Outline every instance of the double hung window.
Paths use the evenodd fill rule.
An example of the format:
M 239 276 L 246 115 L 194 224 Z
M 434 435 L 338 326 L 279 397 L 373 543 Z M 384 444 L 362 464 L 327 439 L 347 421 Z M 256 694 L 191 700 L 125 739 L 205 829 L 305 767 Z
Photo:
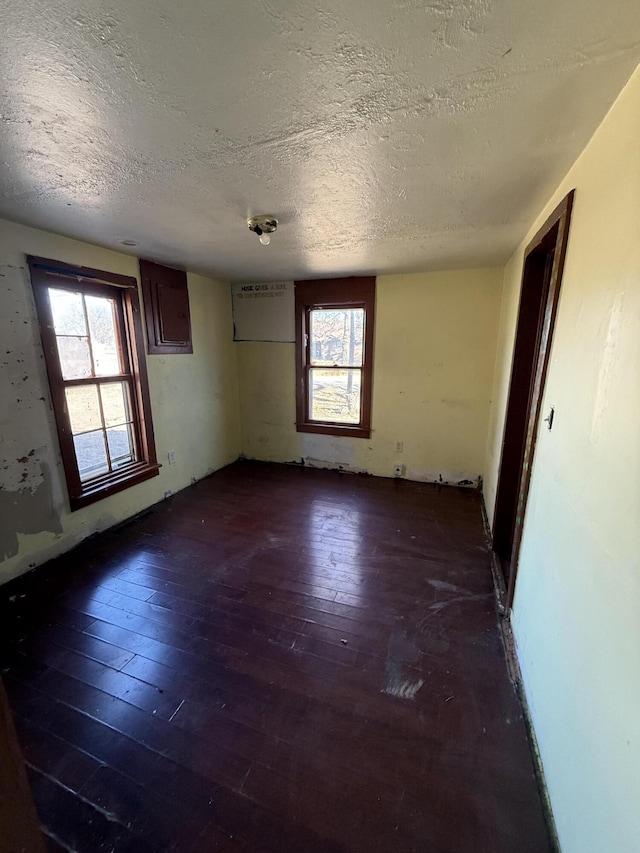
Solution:
M 297 431 L 367 438 L 370 436 L 375 278 L 348 279 L 295 282 L 297 365 Z
M 75 509 L 158 474 L 153 436 L 136 279 L 86 268 L 69 267 L 47 259 L 30 258 L 29 263 L 59 439 L 72 509 Z

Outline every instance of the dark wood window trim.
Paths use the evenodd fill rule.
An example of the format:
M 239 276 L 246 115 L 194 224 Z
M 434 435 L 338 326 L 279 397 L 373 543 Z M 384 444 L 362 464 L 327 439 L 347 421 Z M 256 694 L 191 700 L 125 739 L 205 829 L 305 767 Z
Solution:
M 499 577 L 499 591 L 503 612 L 508 613 L 513 603 L 525 517 L 541 414 L 541 409 L 552 344 L 568 242 L 575 190 L 572 190 L 556 207 L 527 246 L 524 253 L 518 315 L 512 360 L 509 394 L 507 401 L 492 535 L 494 552 L 505 577 Z
M 295 281 L 296 351 L 296 427 L 298 432 L 369 438 L 371 433 L 371 414 L 375 304 L 375 277 L 360 277 L 336 279 L 303 281 Z M 309 372 L 311 365 L 309 333 L 309 320 L 311 311 L 320 308 L 363 308 L 365 313 L 364 328 L 364 345 L 361 388 L 361 418 L 359 423 L 352 425 L 326 421 L 311 420 L 309 416 Z
M 28 255 L 31 277 L 52 401 L 69 495 L 70 509 L 73 511 L 156 476 L 159 472 L 152 425 L 150 400 L 137 282 L 135 278 L 86 267 L 71 266 L 62 262 Z M 70 385 L 88 383 L 100 384 L 110 381 L 125 381 L 130 390 L 136 461 L 104 475 L 81 482 L 74 446 L 70 420 L 66 405 L 65 388 Z M 48 291 L 51 287 L 116 298 L 117 310 L 117 331 L 124 368 L 121 374 L 88 379 L 64 380 L 59 359 Z
M 186 272 L 141 259 L 139 263 L 146 325 L 148 354 L 193 354 L 187 276 Z

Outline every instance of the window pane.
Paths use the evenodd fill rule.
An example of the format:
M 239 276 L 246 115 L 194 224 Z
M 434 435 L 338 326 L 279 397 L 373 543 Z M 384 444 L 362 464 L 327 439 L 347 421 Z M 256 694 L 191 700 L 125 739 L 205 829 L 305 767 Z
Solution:
M 364 316 L 364 309 L 356 308 L 354 309 L 315 309 L 310 312 L 310 345 L 311 365 L 338 365 L 361 366 L 363 362 Z
M 113 470 L 121 466 L 135 461 L 134 448 L 130 426 L 126 425 L 106 430 L 110 457 Z
M 74 436 L 74 443 L 79 472 L 81 481 L 109 472 L 103 430 L 96 431 Z
M 130 413 L 128 397 L 128 389 L 126 383 L 105 383 L 100 386 L 105 426 L 109 427 L 124 424 L 132 420 Z
M 65 392 L 67 405 L 73 434 L 88 432 L 102 427 L 98 395 L 98 388 L 95 384 L 65 388 Z
M 311 420 L 328 421 L 343 423 L 360 423 L 360 405 L 361 371 L 357 369 L 351 370 L 332 370 L 312 368 L 309 372 L 309 416 Z
M 87 331 L 81 293 L 49 288 L 49 296 L 53 319 L 54 328 L 56 335 L 87 336 Z
M 104 297 L 86 296 L 86 305 L 96 376 L 105 376 L 118 374 L 122 372 L 118 346 L 118 339 L 116 331 L 114 300 Z
M 85 378 L 91 376 L 91 359 L 89 345 L 87 337 L 72 337 L 57 337 L 56 339 L 63 379 L 68 379 Z

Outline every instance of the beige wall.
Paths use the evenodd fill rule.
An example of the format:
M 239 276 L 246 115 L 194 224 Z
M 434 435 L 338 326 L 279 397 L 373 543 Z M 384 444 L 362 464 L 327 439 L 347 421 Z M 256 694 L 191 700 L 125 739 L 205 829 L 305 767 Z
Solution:
M 640 554 L 640 148 L 640 74 L 638 70 L 506 268 L 484 493 L 490 514 L 493 509 L 524 247 L 552 209 L 572 187 L 577 190 L 542 416 L 554 405 L 556 414 L 552 431 L 540 430 L 531 483 L 512 619 L 525 688 L 539 744 L 563 853 L 633 853 L 640 842 Z
M 330 465 L 392 477 L 395 464 L 405 464 L 408 479 L 456 483 L 466 479 L 476 484 L 483 470 L 502 272 L 487 269 L 377 277 L 372 433 L 370 440 L 331 437 L 297 433 L 295 427 L 295 361 L 293 344 L 237 342 L 243 433 L 243 451 L 247 457 L 275 461 L 305 460 L 307 464 Z M 396 452 L 396 442 L 403 442 L 403 453 Z
M 147 356 L 153 420 L 159 461 L 164 464 L 158 477 L 70 514 L 45 371 L 25 254 L 33 254 L 137 277 L 137 261 L 133 257 L 0 220 L 0 583 L 70 548 L 91 533 L 108 527 L 162 499 L 166 491 L 182 489 L 196 479 L 236 459 L 240 451 L 237 375 L 233 345 L 229 286 L 197 275 L 188 275 L 194 350 L 193 355 Z M 167 451 L 176 451 L 176 464 L 167 465 Z

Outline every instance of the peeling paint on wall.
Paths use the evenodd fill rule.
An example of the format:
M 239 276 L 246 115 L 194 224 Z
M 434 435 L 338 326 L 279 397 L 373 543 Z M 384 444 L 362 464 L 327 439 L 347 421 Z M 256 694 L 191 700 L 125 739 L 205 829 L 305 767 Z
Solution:
M 154 426 L 159 454 L 165 456 L 168 448 L 176 451 L 178 464 L 163 467 L 159 477 L 75 512 L 70 511 L 47 378 L 26 257 L 30 254 L 135 276 L 138 262 L 125 255 L 0 220 L 0 584 L 71 548 L 85 538 L 141 511 L 161 499 L 166 490 L 174 492 L 236 458 L 240 449 L 235 364 L 232 337 L 229 285 L 188 273 L 189 289 L 193 304 L 194 356 L 148 361 Z M 193 417 L 184 422 L 187 400 Z
M 51 472 L 57 461 L 51 447 L 51 413 L 37 325 L 27 269 L 23 263 L 0 263 L 0 338 L 2 342 L 0 353 L 0 560 L 16 555 L 20 547 L 20 535 L 46 531 L 58 535 L 62 533 L 61 508 L 55 499 Z
M 419 482 L 424 482 L 452 486 L 457 486 L 469 488 L 479 488 L 481 481 L 481 475 L 476 472 L 466 472 L 458 470 L 427 470 L 416 468 L 407 468 L 407 479 Z
M 0 459 L 0 488 L 9 492 L 21 491 L 25 489 L 35 490 L 43 481 L 41 468 L 34 447 L 28 453 L 15 460 Z
M 35 534 L 45 531 L 60 535 L 63 531 L 61 519 L 53 504 L 49 472 L 41 462 L 38 476 L 34 478 L 34 485 L 17 490 L 10 490 L 0 486 L 0 560 L 13 556 L 19 552 L 19 534 Z

